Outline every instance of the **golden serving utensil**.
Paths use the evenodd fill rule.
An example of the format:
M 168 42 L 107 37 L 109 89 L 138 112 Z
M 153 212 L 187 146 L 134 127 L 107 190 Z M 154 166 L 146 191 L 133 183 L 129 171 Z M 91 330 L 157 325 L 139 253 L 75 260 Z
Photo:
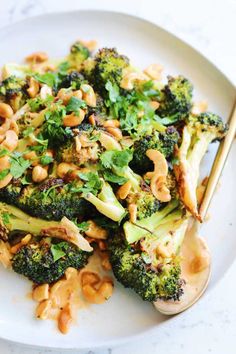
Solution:
M 203 222 L 205 217 L 216 188 L 218 182 L 224 167 L 228 155 L 236 133 L 236 101 L 235 101 L 228 123 L 229 126 L 227 134 L 220 144 L 214 161 L 208 181 L 206 189 L 204 195 L 203 200 L 200 207 L 199 213 L 201 222 Z
M 199 259 L 202 263 L 206 262 L 204 267 L 200 271 L 195 273 L 189 272 L 186 274 L 188 278 L 184 295 L 180 301 L 169 301 L 157 300 L 154 304 L 155 308 L 160 312 L 166 315 L 174 315 L 184 311 L 198 301 L 206 289 L 209 282 L 211 271 L 211 265 L 210 254 L 206 243 L 202 238 L 198 236 L 198 231 L 200 223 L 196 219 L 193 223 L 186 236 L 183 244 L 183 268 L 188 269 L 193 258 Z M 199 212 L 200 216 L 200 221 L 203 222 L 211 201 L 226 161 L 236 133 L 236 101 L 235 101 L 228 123 L 228 131 L 226 136 L 220 144 L 213 164 Z M 185 257 L 184 252 L 187 250 L 191 251 Z

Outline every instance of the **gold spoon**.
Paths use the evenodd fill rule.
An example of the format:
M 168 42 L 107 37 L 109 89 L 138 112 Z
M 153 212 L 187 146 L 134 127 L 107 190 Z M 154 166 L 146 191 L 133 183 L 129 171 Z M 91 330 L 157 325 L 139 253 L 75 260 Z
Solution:
M 168 301 L 158 300 L 153 304 L 157 310 L 163 314 L 168 315 L 174 315 L 184 311 L 198 301 L 206 289 L 209 282 L 211 271 L 211 260 L 209 250 L 205 240 L 198 236 L 198 231 L 200 223 L 197 221 L 193 221 L 191 226 L 187 232 L 182 246 L 181 253 L 183 260 L 181 265 L 183 278 L 187 281 L 184 287 L 184 293 L 179 301 Z M 200 221 L 203 222 L 204 220 L 215 190 L 223 169 L 236 133 L 236 103 L 235 101 L 229 120 L 229 126 L 228 133 L 219 146 L 212 168 L 202 203 L 201 204 L 199 212 L 200 216 Z

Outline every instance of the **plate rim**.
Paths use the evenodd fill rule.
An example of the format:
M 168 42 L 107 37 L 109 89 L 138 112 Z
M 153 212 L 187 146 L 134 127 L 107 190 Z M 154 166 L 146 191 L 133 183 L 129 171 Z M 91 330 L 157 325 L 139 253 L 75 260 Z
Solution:
M 199 50 L 187 41 L 178 36 L 170 30 L 144 17 L 127 12 L 114 9 L 115 10 L 111 10 L 92 8 L 86 8 L 82 9 L 78 9 L 66 11 L 58 11 L 48 12 L 32 16 L 19 20 L 13 22 L 0 28 L 0 36 L 7 34 L 7 31 L 12 29 L 12 27 L 24 24 L 35 19 L 39 20 L 46 17 L 52 17 L 72 15 L 75 16 L 80 13 L 96 13 L 100 14 L 125 16 L 127 18 L 131 18 L 153 26 L 178 41 L 182 43 L 207 62 L 215 70 L 219 73 L 234 90 L 236 89 L 236 84 L 229 76 L 229 75 L 222 71 L 220 67 Z M 152 336 L 157 329 L 157 326 L 153 326 L 139 333 L 138 333 L 117 339 L 113 339 L 99 342 L 99 344 L 93 345 L 71 346 L 69 342 L 63 343 L 63 347 L 59 347 L 55 345 L 47 345 L 31 344 L 24 340 L 15 340 L 10 336 L 3 336 L 0 332 L 0 339 L 10 343 L 15 343 L 20 346 L 24 346 L 28 348 L 50 349 L 57 350 L 81 350 L 98 349 L 114 347 L 118 345 L 123 345 L 133 341 L 138 338 L 141 339 Z M 235 262 L 234 259 L 222 276 L 213 287 L 212 287 L 199 299 L 198 304 L 200 303 L 209 296 L 216 285 L 220 284 L 225 277 L 229 270 Z M 184 316 L 184 312 L 174 316 L 170 316 L 164 321 L 158 324 L 158 328 L 166 326 L 171 319 L 172 322 L 177 321 L 177 318 Z

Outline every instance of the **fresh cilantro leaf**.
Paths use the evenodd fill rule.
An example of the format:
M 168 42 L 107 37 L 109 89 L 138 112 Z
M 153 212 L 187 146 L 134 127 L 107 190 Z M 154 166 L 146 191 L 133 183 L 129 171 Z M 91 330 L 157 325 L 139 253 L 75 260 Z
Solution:
M 51 156 L 45 155 L 40 158 L 40 163 L 44 166 L 45 166 L 51 163 L 52 161 L 53 163 L 53 158 Z
M 11 165 L 10 168 L 10 172 L 14 178 L 18 178 L 22 176 L 27 169 L 28 168 L 30 167 L 31 163 L 30 161 L 23 158 L 20 153 L 16 153 L 16 152 L 12 154 L 10 160 Z
M 70 64 L 66 61 L 65 61 L 61 63 L 60 63 L 58 67 L 58 69 L 61 74 L 63 73 L 67 73 L 68 69 L 70 68 Z
M 10 216 L 7 212 L 3 212 L 5 213 L 1 213 L 3 214 L 1 215 L 3 223 L 6 225 L 10 223 Z
M 44 107 L 46 107 L 52 103 L 54 99 L 54 97 L 50 95 L 47 95 L 45 99 L 40 98 L 42 97 L 37 97 L 27 100 L 27 102 L 30 108 L 30 111 L 35 112 L 39 111 L 40 110 Z
M 61 242 L 61 243 L 51 245 L 51 248 L 50 249 L 53 256 L 53 258 L 54 262 L 55 262 L 66 255 L 66 254 L 63 249 L 66 243 L 65 242 Z
M 23 132 L 23 137 L 27 137 L 34 132 L 35 128 L 34 130 L 34 127 L 27 127 Z
M 23 185 L 27 185 L 31 184 L 31 181 L 27 179 L 29 178 L 25 175 L 25 177 L 24 175 L 21 179 L 21 184 Z
M 87 172 L 89 173 L 78 173 L 78 177 L 79 176 L 81 180 L 85 181 L 84 185 L 83 186 L 80 190 L 80 192 L 82 192 L 86 193 L 90 192 L 96 195 L 98 191 L 102 188 L 102 182 L 99 177 L 97 173 L 91 172 Z
M 69 112 L 73 112 L 77 113 L 78 112 L 80 108 L 84 108 L 86 107 L 86 103 L 82 100 L 78 98 L 72 96 L 69 101 L 66 107 L 67 114 Z
M 112 172 L 108 170 L 104 170 L 103 172 L 103 176 L 105 180 L 109 182 L 114 183 L 121 185 L 123 185 L 126 181 L 127 183 L 127 179 L 121 176 L 116 175 Z
M 0 180 L 3 180 L 9 173 L 10 172 L 9 169 L 5 169 L 1 171 L 0 174 Z
M 128 166 L 129 162 L 132 160 L 133 155 L 131 150 L 115 151 L 117 150 L 109 150 L 111 151 L 107 151 L 101 154 L 100 159 L 101 163 L 103 167 L 111 169 L 112 168 L 122 168 Z
M 66 110 L 64 106 L 58 105 L 54 110 L 45 112 L 45 121 L 42 127 L 42 135 L 44 138 L 49 140 L 49 145 L 52 145 L 55 149 L 55 145 L 59 145 L 65 142 L 66 139 L 71 137 L 72 136 L 73 136 L 72 130 L 68 127 L 64 128 L 63 123 L 63 119 L 66 114 Z
M 9 154 L 9 151 L 7 149 L 3 148 L 1 148 L 0 151 L 0 157 L 1 157 L 5 156 Z
M 88 230 L 89 226 L 89 222 L 82 222 L 78 224 L 77 222 L 76 225 L 81 231 L 85 231 Z
M 115 84 L 113 84 L 109 81 L 108 81 L 105 86 L 105 87 L 109 94 L 109 98 L 111 102 L 115 103 L 117 100 L 120 94 L 119 89 L 119 87 Z
M 58 74 L 56 73 L 48 72 L 44 74 L 38 74 L 38 73 L 34 75 L 34 78 L 41 83 L 45 84 L 51 87 L 53 87 L 57 85 L 58 81 Z

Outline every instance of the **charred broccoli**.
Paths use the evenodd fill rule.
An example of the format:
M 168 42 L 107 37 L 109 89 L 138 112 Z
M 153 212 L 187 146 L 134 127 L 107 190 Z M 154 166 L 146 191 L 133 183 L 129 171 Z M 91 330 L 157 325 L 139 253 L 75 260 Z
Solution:
M 222 139 L 226 133 L 227 127 L 219 116 L 209 112 L 200 114 L 199 116 L 190 116 L 187 124 L 183 129 L 181 144 L 177 150 L 176 155 L 177 161 L 174 167 L 175 174 L 178 182 L 180 198 L 181 198 L 186 207 L 195 217 L 200 218 L 198 211 L 198 205 L 196 192 L 199 176 L 200 164 L 211 142 Z
M 191 83 L 187 79 L 182 76 L 172 77 L 168 76 L 168 84 L 164 86 L 163 90 L 161 92 L 160 105 L 157 110 L 157 114 L 161 117 L 166 119 L 166 125 L 175 123 L 180 121 L 186 118 L 190 112 L 192 105 L 192 95 L 193 87 Z
M 83 251 L 77 247 L 65 241 L 61 242 L 57 239 L 53 240 L 46 238 L 39 242 L 33 242 L 22 247 L 19 250 L 12 258 L 12 267 L 15 272 L 23 275 L 37 284 L 51 283 L 55 282 L 63 276 L 67 268 L 72 267 L 78 269 L 83 268 L 87 263 L 91 253 Z
M 118 281 L 123 285 L 133 290 L 145 301 L 154 301 L 158 299 L 168 300 L 170 299 L 178 301 L 183 292 L 182 288 L 183 282 L 181 279 L 181 274 L 180 261 L 177 255 L 164 256 L 160 254 L 156 257 L 154 253 L 157 254 L 158 246 L 156 238 L 153 240 L 154 248 L 152 251 L 153 253 L 149 255 L 147 251 L 144 250 L 144 246 L 135 244 L 129 245 L 121 233 L 109 239 L 108 246 L 110 254 L 110 260 L 114 274 Z M 147 242 L 151 243 L 151 240 L 144 240 Z M 166 248 L 167 247 L 166 243 L 162 242 Z M 183 235 L 185 230 L 181 230 Z M 171 227 L 168 231 L 171 232 Z M 159 251 L 161 248 L 159 244 Z
M 81 65 L 91 54 L 87 47 L 85 47 L 83 43 L 79 41 L 77 41 L 71 46 L 70 53 L 67 58 L 67 60 L 71 67 L 78 69 L 82 66 Z
M 168 127 L 165 132 L 161 133 L 156 131 L 151 135 L 145 135 L 142 139 L 138 140 L 134 143 L 134 147 L 133 158 L 130 164 L 134 171 L 143 175 L 145 172 L 153 170 L 153 164 L 151 160 L 146 156 L 146 151 L 149 149 L 153 149 L 157 150 L 163 154 L 166 158 L 173 157 L 174 149 L 179 139 L 179 135 L 177 131 L 174 127 Z
M 22 185 L 20 180 L 16 180 L 4 188 L 0 190 L 0 201 L 6 201 L 20 208 L 31 215 L 37 217 L 47 220 L 60 220 L 64 215 L 70 219 L 83 216 L 89 211 L 91 212 L 91 206 L 84 199 L 80 197 L 80 194 L 72 192 L 72 185 L 74 189 L 76 184 L 64 183 L 62 179 L 54 178 L 50 178 L 38 185 L 31 184 L 26 186 Z
M 4 102 L 5 102 L 11 105 L 14 110 L 15 111 L 16 111 L 24 105 L 28 97 L 27 92 L 26 90 L 28 86 L 26 80 L 15 76 L 10 76 L 4 80 L 0 83 L 0 98 L 4 100 Z
M 123 183 L 128 180 L 131 185 L 131 189 L 126 200 L 130 205 L 134 203 L 137 207 L 137 218 L 140 219 L 149 216 L 154 212 L 158 210 L 160 205 L 158 201 L 152 194 L 149 187 L 145 184 L 141 177 L 133 172 L 133 170 L 129 167 L 129 163 L 132 159 L 132 152 L 129 150 L 117 151 L 119 150 L 111 150 L 105 152 L 101 154 L 100 159 L 101 163 L 106 170 L 104 174 L 105 178 L 109 172 L 109 176 L 117 176 L 123 179 Z
M 107 97 L 107 91 L 105 87 L 108 81 L 114 84 L 120 85 L 119 84 L 122 78 L 122 71 L 129 66 L 129 62 L 128 58 L 124 56 L 119 54 L 115 48 L 101 48 L 95 56 L 93 64 L 90 64 L 90 72 L 88 69 L 84 71 L 84 76 L 87 73 L 88 80 L 92 80 L 91 82 L 93 83 L 96 90 L 100 93 L 102 97 Z

